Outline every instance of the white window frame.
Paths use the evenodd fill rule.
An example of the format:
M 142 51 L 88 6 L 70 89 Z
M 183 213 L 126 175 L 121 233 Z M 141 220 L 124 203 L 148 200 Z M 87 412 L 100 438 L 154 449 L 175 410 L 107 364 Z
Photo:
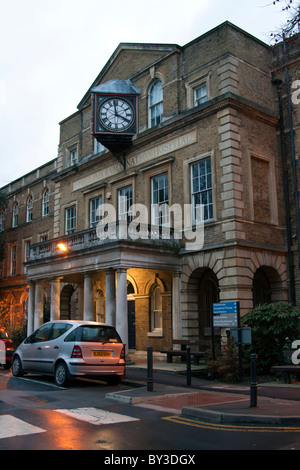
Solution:
M 70 151 L 70 165 L 73 166 L 77 164 L 78 162 L 78 154 L 77 149 L 74 149 Z
M 16 244 L 12 244 L 10 248 L 11 248 L 10 267 L 10 275 L 12 276 L 16 276 L 17 272 L 17 246 Z
M 31 194 L 27 199 L 26 206 L 26 221 L 27 223 L 32 221 L 33 219 L 33 198 Z
M 161 80 L 157 79 L 152 84 L 149 89 L 148 96 L 148 117 L 149 129 L 161 123 L 163 116 L 163 85 Z
M 72 205 L 72 206 L 66 208 L 65 211 L 65 233 L 66 235 L 70 235 L 74 233 L 76 230 L 76 205 Z
M 24 261 L 25 263 L 29 261 L 30 259 L 30 254 L 31 240 L 25 240 L 24 243 Z M 26 274 L 28 270 L 27 269 L 26 265 L 24 268 L 24 273 Z
M 90 225 L 90 229 L 96 227 L 101 218 L 99 211 L 100 206 L 101 208 L 102 202 L 102 195 L 89 199 L 89 203 Z
M 132 185 L 128 185 L 118 190 L 118 220 L 121 220 L 130 222 L 132 219 L 132 211 L 130 210 L 132 206 L 133 202 L 133 189 Z
M 151 296 L 151 310 L 150 327 L 151 333 L 163 334 L 162 333 L 163 329 L 163 325 L 162 320 L 163 322 L 162 307 L 162 292 L 161 288 L 157 283 L 153 288 Z M 157 294 L 158 296 L 159 294 L 160 298 L 159 304 L 155 303 L 157 302 Z
M 167 171 L 161 174 L 151 177 L 151 224 L 159 226 L 169 226 L 170 221 L 169 218 L 169 175 Z M 156 181 L 159 187 L 155 188 L 154 185 Z M 160 198 L 163 193 L 164 197 Z M 165 196 L 167 192 L 167 197 Z
M 45 217 L 49 215 L 49 203 L 50 199 L 49 194 L 49 189 L 47 188 L 45 188 L 42 194 L 42 217 Z
M 12 227 L 14 228 L 18 226 L 18 222 L 19 206 L 18 202 L 15 202 L 13 206 L 12 215 Z
M 191 193 L 192 209 L 192 223 L 195 224 L 198 222 L 213 220 L 214 216 L 213 197 L 213 190 L 212 183 L 213 179 L 212 166 L 212 160 L 210 156 L 191 163 L 190 166 Z M 196 173 L 196 168 L 197 166 L 197 175 Z M 209 169 L 208 166 L 208 161 L 209 163 Z
M 207 102 L 207 85 L 208 84 L 204 83 L 202 85 L 194 89 L 194 105 L 195 107 Z M 200 94 L 200 96 L 197 95 Z

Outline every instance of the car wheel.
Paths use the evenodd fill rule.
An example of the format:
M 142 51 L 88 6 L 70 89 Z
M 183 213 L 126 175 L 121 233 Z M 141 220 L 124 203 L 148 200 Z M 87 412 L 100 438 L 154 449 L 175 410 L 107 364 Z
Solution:
M 18 377 L 22 377 L 24 374 L 24 372 L 21 361 L 19 357 L 20 356 L 16 356 L 13 360 L 12 365 L 12 372 L 13 376 Z
M 69 372 L 67 367 L 65 363 L 64 362 L 60 362 L 56 367 L 55 372 L 55 382 L 57 385 L 62 387 L 67 385 L 67 384 L 69 380 Z

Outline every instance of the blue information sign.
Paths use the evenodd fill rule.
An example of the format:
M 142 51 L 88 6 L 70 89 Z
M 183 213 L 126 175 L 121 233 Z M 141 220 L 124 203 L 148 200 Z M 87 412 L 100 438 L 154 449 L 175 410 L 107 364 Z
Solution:
M 214 327 L 238 327 L 238 315 L 239 313 L 238 302 L 223 302 L 219 303 L 213 303 L 213 321 Z

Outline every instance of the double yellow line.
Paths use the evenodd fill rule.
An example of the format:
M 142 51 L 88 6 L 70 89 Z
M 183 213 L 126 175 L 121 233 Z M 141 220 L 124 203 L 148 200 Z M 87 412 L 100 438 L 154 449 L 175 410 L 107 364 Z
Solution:
M 162 418 L 162 419 L 173 422 L 199 428 L 214 430 L 218 430 L 234 432 L 268 432 L 268 433 L 272 432 L 276 433 L 277 432 L 283 433 L 284 432 L 288 433 L 293 432 L 300 432 L 300 427 L 288 426 L 279 426 L 270 424 L 269 426 L 262 426 L 258 424 L 250 426 L 244 425 L 238 425 L 224 424 L 212 423 L 190 419 L 174 415 L 176 416 L 171 416 Z

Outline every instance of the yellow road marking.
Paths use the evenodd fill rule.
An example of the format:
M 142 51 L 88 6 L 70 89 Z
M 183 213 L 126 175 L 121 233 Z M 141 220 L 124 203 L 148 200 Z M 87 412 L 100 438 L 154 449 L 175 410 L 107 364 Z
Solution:
M 212 423 L 201 421 L 181 417 L 174 415 L 176 416 L 165 417 L 161 419 L 169 421 L 194 427 L 215 430 L 219 430 L 235 432 L 284 432 L 300 432 L 300 427 L 286 426 L 278 426 L 270 424 L 269 426 L 262 426 L 258 424 L 256 426 L 238 425 Z

